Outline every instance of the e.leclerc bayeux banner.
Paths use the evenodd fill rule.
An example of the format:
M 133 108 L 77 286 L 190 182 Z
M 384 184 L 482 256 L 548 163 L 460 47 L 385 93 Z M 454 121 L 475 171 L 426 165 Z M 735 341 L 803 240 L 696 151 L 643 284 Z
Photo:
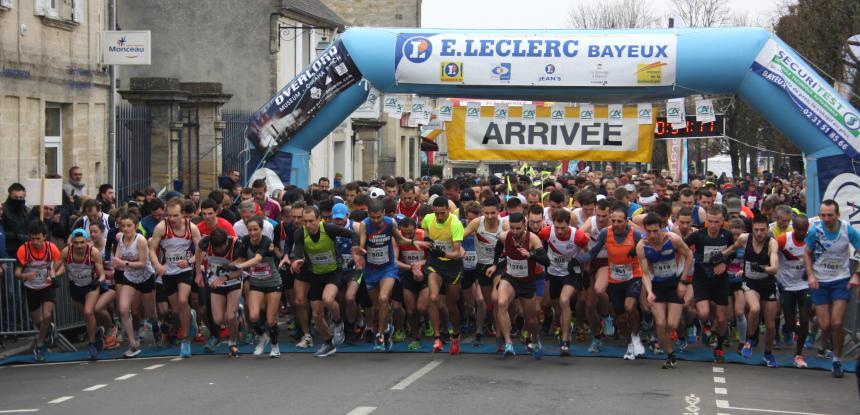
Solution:
M 538 107 L 534 125 L 525 125 L 522 120 L 522 107 L 510 106 L 508 122 L 494 122 L 494 107 L 486 106 L 481 108 L 481 118 L 473 123 L 466 123 L 466 107 L 455 107 L 452 121 L 446 123 L 446 134 L 449 160 L 570 160 L 651 162 L 652 158 L 654 137 L 653 114 L 651 124 L 638 124 L 637 106 L 624 106 L 621 116 L 614 114 L 611 120 L 607 106 L 595 106 L 592 121 L 581 121 L 579 107 L 566 107 L 564 119 L 551 120 L 551 108 Z

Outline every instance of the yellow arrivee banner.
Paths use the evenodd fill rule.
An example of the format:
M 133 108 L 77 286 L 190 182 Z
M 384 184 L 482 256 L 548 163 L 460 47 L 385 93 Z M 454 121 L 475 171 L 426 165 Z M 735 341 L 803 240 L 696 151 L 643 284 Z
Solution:
M 466 123 L 466 107 L 455 107 L 452 121 L 446 123 L 446 134 L 449 160 L 571 160 L 652 162 L 654 135 L 653 116 L 650 124 L 639 124 L 637 106 L 623 106 L 623 118 L 610 120 L 607 106 L 594 106 L 594 120 L 581 122 L 579 107 L 566 107 L 564 119 L 551 119 L 551 108 L 538 107 L 536 117 L 531 124 L 522 118 L 522 107 L 510 106 L 507 120 L 496 121 L 494 117 L 494 107 L 486 106 L 481 108 L 481 118 L 472 118 Z

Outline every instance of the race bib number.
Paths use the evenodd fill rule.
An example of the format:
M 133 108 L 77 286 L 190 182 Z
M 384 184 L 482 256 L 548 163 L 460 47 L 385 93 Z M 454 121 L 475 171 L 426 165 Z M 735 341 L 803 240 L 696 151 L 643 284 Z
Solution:
M 820 259 L 818 263 L 819 267 L 819 272 L 828 276 L 837 276 L 842 271 L 847 268 L 846 265 L 846 260 L 842 258 L 825 257 Z
M 745 266 L 744 273 L 747 278 L 754 279 L 763 279 L 768 277 L 768 274 L 766 272 L 756 271 L 752 269 L 752 262 L 745 262 Z
M 703 246 L 703 262 L 708 263 L 714 256 L 723 251 L 726 247 L 725 244 L 720 246 Z
M 677 263 L 674 259 L 652 263 L 652 268 L 654 276 L 659 277 L 674 277 L 678 275 L 677 268 Z
M 557 267 L 566 268 L 568 264 L 569 260 L 567 257 L 555 253 L 552 249 L 548 250 L 550 259 L 553 266 Z
M 165 261 L 171 263 L 175 264 L 179 262 L 180 261 L 187 260 L 188 257 L 187 252 L 183 252 L 185 253 L 177 254 L 172 254 L 167 256 Z
M 386 245 L 385 247 L 372 247 L 368 248 L 367 253 L 367 259 L 369 263 L 376 265 L 380 265 L 385 264 L 389 262 L 389 249 Z
M 476 242 L 476 247 L 477 257 L 481 259 L 491 261 L 494 256 L 494 247 L 492 246 Z
M 329 251 L 314 253 L 310 257 L 312 263 L 318 265 L 328 265 L 336 263 L 336 261 L 333 253 Z
M 519 278 L 524 278 L 528 277 L 528 260 L 517 260 L 507 259 L 506 273 L 512 277 Z
M 424 259 L 422 251 L 412 250 L 407 251 L 402 251 L 401 250 L 404 262 L 408 264 L 413 264 L 420 261 Z
M 443 251 L 448 252 L 452 250 L 453 246 L 453 245 L 452 241 L 447 241 L 438 240 L 434 241 L 434 247 Z
M 48 275 L 48 270 L 46 269 L 42 269 L 37 272 L 37 273 L 35 277 L 32 281 L 33 284 L 38 285 L 44 284 L 47 279 Z
M 353 257 L 351 253 L 346 253 L 348 254 L 341 254 L 341 257 L 344 263 L 344 264 L 348 264 L 352 263 L 353 259 Z
M 250 275 L 253 278 L 261 279 L 270 277 L 272 274 L 272 270 L 269 264 L 261 264 L 251 268 Z
M 474 269 L 477 265 L 477 255 L 476 251 L 466 251 L 464 256 L 463 261 L 464 268 L 470 269 Z
M 92 272 L 69 272 L 69 279 L 77 285 L 84 285 L 89 284 L 92 280 Z
M 629 263 L 625 265 L 610 265 L 612 279 L 619 281 L 625 281 L 629 280 L 633 278 L 633 272 L 632 267 Z

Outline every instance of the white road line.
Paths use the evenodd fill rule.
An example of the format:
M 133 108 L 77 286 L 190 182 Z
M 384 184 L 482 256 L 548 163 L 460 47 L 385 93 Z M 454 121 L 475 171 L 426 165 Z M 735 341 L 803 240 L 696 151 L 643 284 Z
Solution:
M 805 415 L 830 415 L 828 414 L 814 413 L 806 412 L 788 411 L 765 409 L 749 408 L 739 407 L 735 407 L 727 406 L 723 409 L 728 409 L 746 411 L 750 411 L 772 413 L 782 414 Z
M 102 388 L 107 386 L 107 384 L 99 384 L 83 389 L 83 391 L 94 391 Z
M 144 368 L 144 370 L 152 370 L 160 368 L 166 365 L 162 364 L 157 364 L 155 365 L 149 366 Z
M 423 367 L 418 370 L 404 379 L 400 382 L 390 388 L 390 390 L 403 390 L 411 384 L 429 372 L 433 369 L 441 364 L 444 360 L 435 360 L 430 362 Z
M 360 406 L 347 413 L 347 415 L 365 415 L 369 414 L 374 411 L 378 407 L 372 407 Z
M 727 389 L 725 388 L 715 387 L 714 390 L 715 394 L 720 395 L 726 395 L 727 393 Z
M 0 410 L 0 414 L 5 414 L 24 413 L 30 413 L 37 412 L 40 410 L 38 409 L 16 409 L 14 410 Z
M 724 373 L 724 368 L 722 367 L 712 367 L 713 373 Z
M 729 402 L 726 400 L 716 400 L 716 405 L 718 408 L 725 409 L 729 408 Z
M 74 398 L 74 396 L 65 396 L 58 398 L 48 402 L 50 404 L 56 404 L 64 402 Z
M 119 377 L 115 378 L 115 380 L 127 380 L 137 375 L 133 373 L 131 373 L 129 374 L 123 375 Z
M 723 384 L 727 382 L 726 381 L 724 377 L 720 377 L 714 376 L 716 377 L 713 377 L 714 382 L 717 383 Z
M 170 359 L 170 361 L 175 362 L 176 362 L 184 360 L 182 357 L 178 357 Z

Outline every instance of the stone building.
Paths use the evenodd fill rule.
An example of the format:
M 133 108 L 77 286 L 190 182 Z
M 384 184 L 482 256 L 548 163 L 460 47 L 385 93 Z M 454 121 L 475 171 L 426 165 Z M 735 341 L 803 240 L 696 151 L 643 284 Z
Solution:
M 0 186 L 4 190 L 10 184 L 24 179 L 56 174 L 66 177 L 67 170 L 74 165 L 81 166 L 90 196 L 95 196 L 97 185 L 107 182 L 107 108 L 109 81 L 107 68 L 100 65 L 99 32 L 106 30 L 107 0 L 0 0 L 0 149 Z

